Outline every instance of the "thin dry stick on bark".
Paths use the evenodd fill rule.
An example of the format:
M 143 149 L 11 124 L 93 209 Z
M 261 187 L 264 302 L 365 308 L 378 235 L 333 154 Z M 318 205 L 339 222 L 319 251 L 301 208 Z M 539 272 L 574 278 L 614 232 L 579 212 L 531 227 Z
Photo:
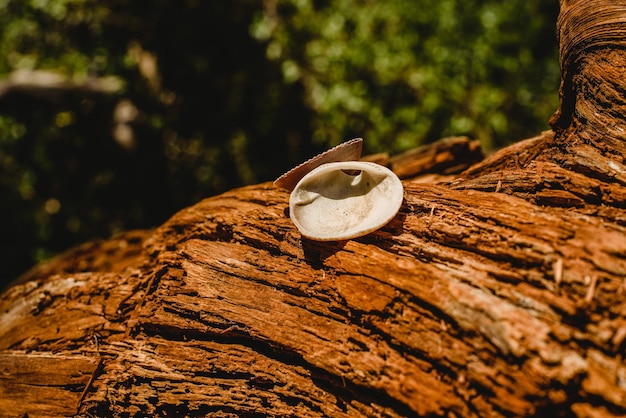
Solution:
M 11 415 L 150 415 L 397 416 L 432 415 L 463 416 L 619 416 L 626 413 L 626 303 L 624 299 L 626 252 L 625 80 L 626 1 L 563 1 L 558 24 L 562 61 L 561 107 L 552 119 L 553 130 L 503 149 L 460 173 L 447 170 L 444 177 L 419 177 L 434 167 L 425 148 L 414 154 L 423 160 L 423 171 L 411 159 L 404 168 L 415 177 L 404 180 L 405 199 L 398 215 L 381 230 L 354 240 L 321 243 L 302 239 L 286 215 L 289 193 L 268 183 L 242 188 L 201 202 L 178 213 L 154 231 L 134 231 L 108 241 L 86 244 L 37 269 L 0 295 L 0 409 Z M 443 149 L 449 159 L 450 149 L 440 143 L 431 149 Z M 391 167 L 402 171 L 401 157 Z

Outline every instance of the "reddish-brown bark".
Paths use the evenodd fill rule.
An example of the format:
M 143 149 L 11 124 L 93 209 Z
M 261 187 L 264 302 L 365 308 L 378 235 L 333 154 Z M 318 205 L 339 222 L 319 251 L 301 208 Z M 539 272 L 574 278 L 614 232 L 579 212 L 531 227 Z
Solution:
M 302 239 L 287 216 L 289 193 L 266 183 L 247 187 L 205 200 L 182 211 L 154 231 L 129 232 L 110 241 L 87 244 L 39 268 L 0 295 L 0 408 L 9 414 L 152 415 L 396 416 L 429 415 L 466 416 L 618 416 L 626 414 L 626 211 L 626 168 L 625 164 L 626 83 L 623 79 L 626 1 L 563 1 L 559 23 L 564 75 L 561 107 L 552 120 L 553 130 L 503 149 L 459 173 L 468 163 L 454 149 L 475 150 L 472 142 L 456 138 L 398 157 L 376 156 L 405 177 L 405 199 L 399 214 L 383 229 L 355 240 L 321 243 Z M 21 364 L 29 364 L 29 377 L 22 386 Z M 41 399 L 35 408 L 15 400 Z M 50 378 L 50 367 L 59 368 L 59 378 Z

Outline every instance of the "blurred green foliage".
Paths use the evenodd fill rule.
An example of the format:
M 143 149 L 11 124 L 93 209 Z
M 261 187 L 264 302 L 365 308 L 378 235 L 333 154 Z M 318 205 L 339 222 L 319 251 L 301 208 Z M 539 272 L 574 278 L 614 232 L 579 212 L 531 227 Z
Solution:
M 312 111 L 313 140 L 319 143 L 360 135 L 367 138 L 369 146 L 377 150 L 404 150 L 422 142 L 449 135 L 466 134 L 478 137 L 487 149 L 530 135 L 547 126 L 545 120 L 555 109 L 559 72 L 554 29 L 558 3 L 538 0 L 478 1 L 441 0 L 335 1 L 317 2 L 301 0 L 267 1 L 265 11 L 255 19 L 252 32 L 255 38 L 268 43 L 267 58 L 280 62 L 285 81 L 303 83 L 306 103 Z
M 461 134 L 479 138 L 487 150 L 546 130 L 548 118 L 557 107 L 559 74 L 555 30 L 558 2 L 541 0 L 390 0 L 383 2 L 368 0 L 206 0 L 135 2 L 128 0 L 0 0 L 0 80 L 0 136 L 1 282 L 13 278 L 31 265 L 75 244 L 126 229 L 157 226 L 176 211 L 200 199 L 243 184 L 269 180 L 322 149 L 358 135 L 365 138 L 365 152 L 400 151 L 447 136 Z M 61 80 L 54 88 L 13 83 L 16 73 L 31 77 L 40 74 Z

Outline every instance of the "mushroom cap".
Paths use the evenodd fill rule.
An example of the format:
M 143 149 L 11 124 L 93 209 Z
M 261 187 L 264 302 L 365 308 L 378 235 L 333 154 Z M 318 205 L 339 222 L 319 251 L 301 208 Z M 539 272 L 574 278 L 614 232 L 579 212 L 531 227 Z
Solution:
M 325 163 L 310 172 L 300 180 L 290 195 L 290 217 L 304 238 L 320 241 L 343 240 L 363 236 L 384 226 L 396 215 L 401 206 L 403 198 L 403 187 L 401 181 L 392 171 L 376 163 L 355 161 Z
M 293 190 L 297 183 L 308 173 L 317 167 L 323 164 L 333 162 L 355 160 L 359 160 L 362 150 L 363 138 L 356 138 L 340 144 L 306 161 L 287 172 L 274 181 L 275 186 L 284 188 L 289 190 Z

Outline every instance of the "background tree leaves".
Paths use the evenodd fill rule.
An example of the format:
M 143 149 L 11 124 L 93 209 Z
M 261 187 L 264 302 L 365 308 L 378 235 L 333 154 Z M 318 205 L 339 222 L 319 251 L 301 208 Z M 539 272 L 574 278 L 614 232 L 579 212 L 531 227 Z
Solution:
M 320 143 L 337 142 L 346 137 L 364 135 L 371 149 L 399 151 L 444 136 L 463 134 L 480 138 L 485 148 L 489 149 L 536 133 L 538 127 L 545 128 L 546 115 L 554 110 L 559 75 L 553 30 L 558 2 L 524 1 L 416 1 L 393 0 L 384 2 L 351 0 L 323 2 L 277 1 L 265 1 L 265 11 L 257 17 L 251 31 L 255 38 L 268 43 L 267 57 L 282 64 L 285 82 L 301 81 L 305 89 L 306 104 L 312 111 L 313 140 Z

